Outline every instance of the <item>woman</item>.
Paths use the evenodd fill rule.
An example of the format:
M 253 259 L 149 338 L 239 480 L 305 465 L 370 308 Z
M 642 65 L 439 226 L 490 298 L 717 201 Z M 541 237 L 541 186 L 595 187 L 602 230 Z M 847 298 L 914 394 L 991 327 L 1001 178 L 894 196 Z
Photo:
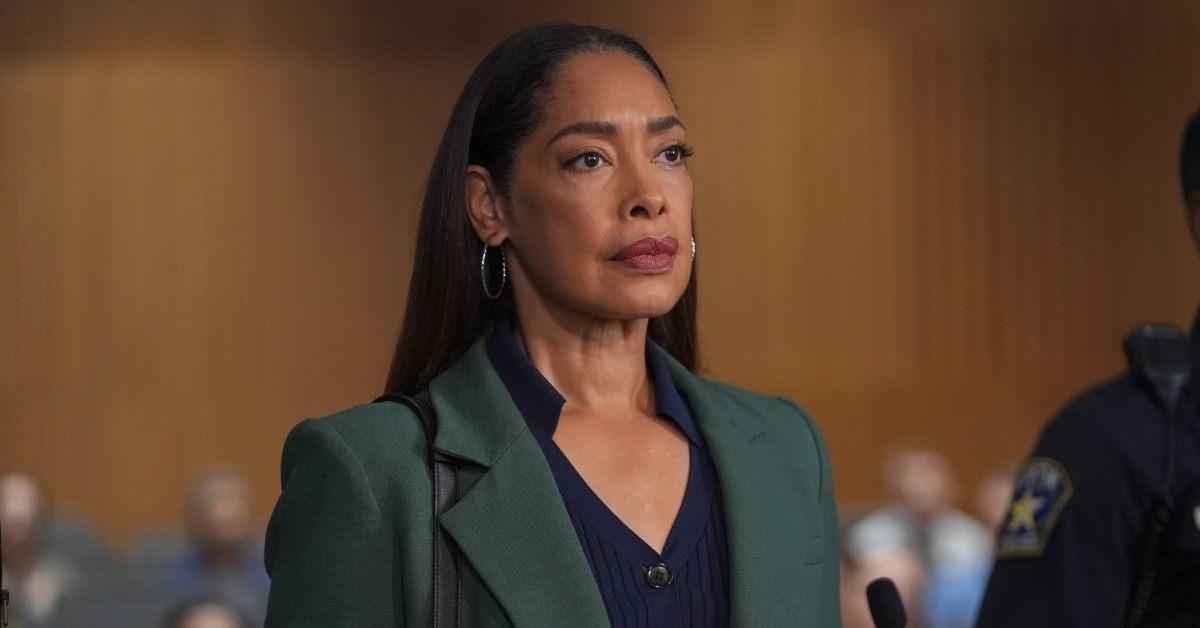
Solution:
M 405 405 L 388 402 L 360 406 L 294 427 L 283 453 L 283 490 L 268 530 L 266 561 L 273 580 L 267 626 L 419 626 L 431 623 L 433 524 L 446 532 L 460 551 L 459 619 L 464 626 L 781 626 L 838 624 L 836 513 L 825 445 L 810 418 L 795 404 L 702 379 L 692 373 L 696 363 L 693 195 L 685 131 L 661 71 L 641 45 L 618 32 L 574 25 L 552 25 L 520 31 L 494 48 L 471 76 L 459 99 L 433 165 L 423 206 L 407 310 L 387 390 L 427 398 L 437 413 L 435 449 L 457 459 L 460 481 L 456 503 L 434 521 L 428 451 L 421 424 Z

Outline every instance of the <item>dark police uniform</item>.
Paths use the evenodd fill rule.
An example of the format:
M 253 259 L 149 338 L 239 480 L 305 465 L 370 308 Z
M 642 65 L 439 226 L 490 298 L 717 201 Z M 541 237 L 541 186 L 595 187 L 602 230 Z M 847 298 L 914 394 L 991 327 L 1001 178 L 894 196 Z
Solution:
M 1044 429 L 1037 446 L 1017 477 L 1012 505 L 997 535 L 997 558 L 979 614 L 977 626 L 1119 626 L 1127 623 L 1156 506 L 1163 497 L 1168 465 L 1168 413 L 1151 388 L 1130 371 L 1075 398 Z M 1200 320 L 1198 316 L 1187 343 L 1192 377 L 1181 393 L 1176 412 L 1174 441 L 1175 457 L 1171 494 L 1175 503 L 1153 564 L 1155 576 L 1141 626 L 1200 626 L 1200 415 L 1197 404 L 1200 390 Z

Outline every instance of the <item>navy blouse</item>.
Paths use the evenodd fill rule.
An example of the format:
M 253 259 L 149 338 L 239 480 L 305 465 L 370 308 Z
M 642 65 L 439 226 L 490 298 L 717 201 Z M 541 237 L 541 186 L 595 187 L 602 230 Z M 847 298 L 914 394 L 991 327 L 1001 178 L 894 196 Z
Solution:
M 662 348 L 647 338 L 646 356 L 648 372 L 653 379 L 656 413 L 675 422 L 689 440 L 690 464 L 684 497 L 661 555 L 626 526 L 591 489 L 552 439 L 565 400 L 533 365 L 516 342 L 509 321 L 501 320 L 494 325 L 487 347 L 490 360 L 544 452 L 599 589 L 613 626 L 728 626 L 728 568 L 724 522 L 716 473 L 691 411 L 671 379 Z

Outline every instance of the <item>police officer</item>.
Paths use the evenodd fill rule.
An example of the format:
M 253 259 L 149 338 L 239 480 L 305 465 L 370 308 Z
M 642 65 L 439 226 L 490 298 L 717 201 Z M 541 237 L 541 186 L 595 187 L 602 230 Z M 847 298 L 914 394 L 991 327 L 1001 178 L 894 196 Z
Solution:
M 1188 336 L 1175 339 L 1176 370 L 1170 368 L 1172 339 L 1160 329 L 1151 336 L 1151 358 L 1137 358 L 1136 331 L 1127 340 L 1127 352 L 1134 356 L 1127 372 L 1078 396 L 1046 425 L 1033 452 L 1018 475 L 1010 510 L 998 531 L 997 557 L 980 611 L 977 626 L 1200 626 L 1200 389 L 1200 315 Z M 1186 126 L 1181 155 L 1181 174 L 1189 228 L 1200 245 L 1200 111 Z M 1176 377 L 1173 389 L 1164 372 Z

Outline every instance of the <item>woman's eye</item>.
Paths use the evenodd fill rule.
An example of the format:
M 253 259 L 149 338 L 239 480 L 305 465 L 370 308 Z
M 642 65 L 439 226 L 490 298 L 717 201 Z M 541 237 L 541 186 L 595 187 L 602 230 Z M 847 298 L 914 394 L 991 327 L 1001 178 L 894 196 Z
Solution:
M 573 158 L 564 165 L 568 168 L 575 168 L 587 170 L 595 169 L 603 165 L 604 161 L 603 157 L 597 152 L 593 151 L 589 151 Z
M 691 156 L 692 150 L 686 146 L 680 145 L 673 145 L 663 150 L 660 154 L 663 160 L 669 163 L 677 163 L 682 161 L 687 157 Z

